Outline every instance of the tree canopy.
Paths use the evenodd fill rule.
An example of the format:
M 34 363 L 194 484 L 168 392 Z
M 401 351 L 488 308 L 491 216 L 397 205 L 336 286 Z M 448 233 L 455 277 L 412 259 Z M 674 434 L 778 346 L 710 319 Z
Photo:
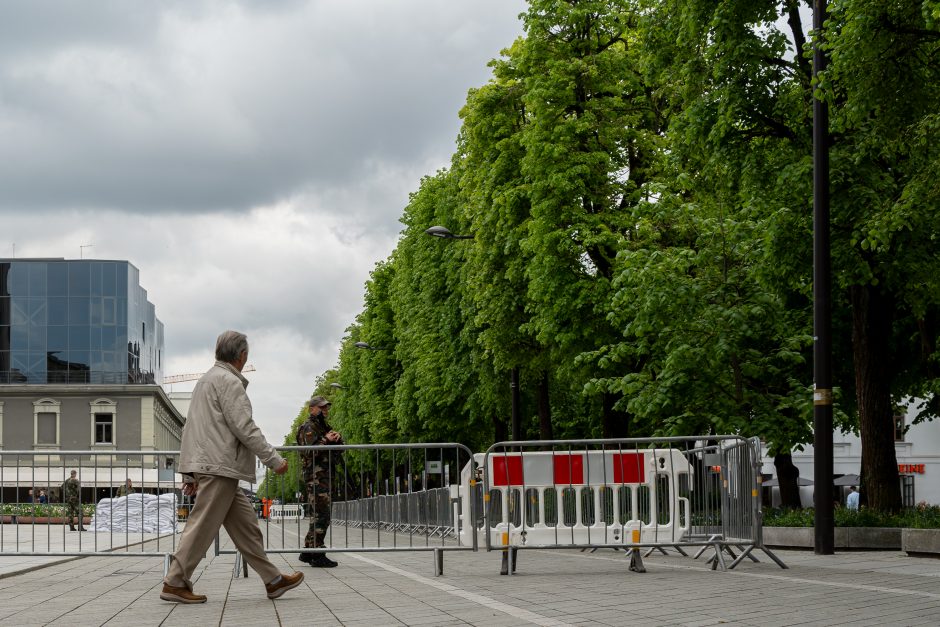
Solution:
M 402 214 L 403 231 L 395 251 L 372 271 L 362 311 L 344 337 L 337 368 L 327 377 L 344 385 L 335 397 L 334 420 L 350 442 L 457 441 L 478 449 L 508 436 L 510 372 L 518 372 L 522 388 L 522 430 L 525 438 L 729 434 L 759 435 L 784 466 L 791 450 L 812 439 L 812 102 L 815 94 L 830 104 L 833 274 L 838 426 L 862 432 L 864 488 L 873 506 L 891 510 L 900 506 L 892 417 L 900 405 L 917 402 L 921 420 L 938 413 L 938 359 L 940 191 L 940 2 L 924 1 L 833 0 L 823 40 L 831 62 L 817 84 L 812 78 L 808 3 L 795 0 L 532 0 L 522 18 L 525 34 L 501 52 L 488 83 L 470 91 L 460 114 L 463 123 L 449 168 L 423 178 Z M 435 224 L 473 239 L 438 239 L 424 233 Z

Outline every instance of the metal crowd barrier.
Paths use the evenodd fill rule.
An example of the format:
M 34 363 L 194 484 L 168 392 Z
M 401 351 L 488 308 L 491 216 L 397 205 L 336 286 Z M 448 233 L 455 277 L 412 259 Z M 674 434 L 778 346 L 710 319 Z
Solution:
M 379 529 L 444 537 L 455 537 L 450 489 L 446 488 L 434 488 L 428 490 L 389 496 L 369 497 L 352 501 L 333 503 L 332 509 L 333 524 L 342 525 L 352 528 Z
M 477 550 L 476 536 L 465 542 L 456 535 L 454 525 L 454 499 L 461 499 L 463 487 L 459 482 L 460 470 L 472 460 L 472 452 L 463 445 L 452 443 L 420 444 L 331 445 L 278 447 L 278 451 L 291 462 L 290 470 L 282 476 L 267 470 L 262 482 L 255 489 L 260 499 L 277 498 L 280 503 L 269 507 L 267 518 L 261 508 L 268 553 L 298 554 L 313 551 L 304 548 L 305 540 L 314 523 L 314 507 L 307 501 L 305 484 L 301 469 L 301 456 L 314 454 L 324 471 L 320 474 L 331 499 L 331 523 L 328 529 L 323 552 L 429 551 L 433 553 L 436 575 L 443 572 L 443 551 Z M 303 512 L 303 517 L 289 518 L 281 514 L 285 508 L 300 508 Z M 236 561 L 236 570 L 246 571 L 240 557 Z M 233 549 L 218 549 L 218 553 L 238 553 Z
M 177 546 L 178 519 L 189 510 L 189 500 L 180 495 L 181 476 L 175 472 L 179 451 L 138 451 L 118 450 L 105 452 L 90 450 L 68 451 L 32 451 L 0 450 L 0 556 L 11 554 L 31 556 L 125 556 L 129 554 L 165 557 L 165 567 Z M 82 516 L 71 518 L 76 531 L 71 530 L 67 515 L 72 513 L 64 495 L 64 486 L 73 469 L 80 484 L 78 506 Z M 117 492 L 128 480 L 132 482 L 131 495 L 117 498 Z
M 696 559 L 710 547 L 714 551 L 709 560 L 713 568 L 734 568 L 745 558 L 757 561 L 753 549 L 760 549 L 783 569 L 787 566 L 763 545 L 761 530 L 760 476 L 760 446 L 757 438 L 747 439 L 735 436 L 704 436 L 696 438 L 667 438 L 499 442 L 484 454 L 475 454 L 473 468 L 465 468 L 461 476 L 466 506 L 483 501 L 483 518 L 466 518 L 458 528 L 462 539 L 482 533 L 487 550 L 504 550 L 503 573 L 511 574 L 518 549 L 574 548 L 587 549 L 612 548 L 626 550 L 631 559 L 631 570 L 644 571 L 640 549 L 648 549 L 646 554 L 671 548 L 686 556 L 683 547 L 697 547 Z M 724 552 L 733 557 L 730 567 L 725 563 Z M 472 491 L 482 483 L 479 496 Z
M 787 566 L 762 544 L 759 441 L 735 436 L 702 436 L 694 438 L 621 439 L 500 442 L 478 455 L 456 443 L 279 447 L 291 468 L 283 476 L 267 471 L 262 482 L 246 490 L 263 521 L 267 553 L 311 553 L 304 540 L 314 521 L 314 509 L 308 501 L 300 462 L 302 454 L 316 454 L 331 501 L 331 520 L 323 552 L 432 551 L 436 574 L 442 574 L 444 550 L 502 550 L 504 574 L 512 574 L 519 549 L 578 548 L 584 550 L 606 548 L 625 550 L 630 557 L 632 570 L 643 571 L 642 554 L 672 549 L 687 557 L 686 548 L 697 548 L 695 560 L 712 548 L 711 568 L 733 568 L 760 549 L 783 569 Z M 136 555 L 165 557 L 165 569 L 178 544 L 179 521 L 185 520 L 192 503 L 180 493 L 182 477 L 176 472 L 179 451 L 0 451 L 0 553 L 36 556 Z M 81 484 L 80 505 L 88 531 L 69 531 L 62 486 L 74 468 Z M 129 479 L 133 482 L 134 496 L 115 499 L 116 491 Z M 238 555 L 235 570 L 248 570 Z M 238 552 L 221 548 L 217 539 L 216 554 Z

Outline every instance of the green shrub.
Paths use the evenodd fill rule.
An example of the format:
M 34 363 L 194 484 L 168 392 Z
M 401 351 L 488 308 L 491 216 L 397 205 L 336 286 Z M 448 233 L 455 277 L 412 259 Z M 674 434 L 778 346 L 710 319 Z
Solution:
M 19 503 L 6 503 L 0 505 L 0 515 L 9 516 L 56 517 L 62 517 L 66 515 L 66 508 L 64 504 L 41 504 Z M 93 516 L 95 511 L 95 504 L 81 504 L 83 515 L 88 516 Z
M 923 502 L 912 508 L 905 508 L 900 512 L 892 514 L 863 507 L 859 510 L 851 510 L 841 507 L 836 508 L 834 512 L 835 527 L 889 527 L 912 528 L 940 528 L 940 506 L 927 504 Z M 814 527 L 814 508 L 799 509 L 795 510 L 774 508 L 763 509 L 763 526 L 790 527 Z

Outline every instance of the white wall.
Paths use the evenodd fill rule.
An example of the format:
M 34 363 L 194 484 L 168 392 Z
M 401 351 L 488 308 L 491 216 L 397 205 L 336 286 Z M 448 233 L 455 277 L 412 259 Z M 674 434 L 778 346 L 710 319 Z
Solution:
M 911 426 L 916 411 L 910 408 L 904 421 L 910 426 L 902 442 L 896 442 L 895 447 L 898 464 L 924 464 L 924 474 L 914 473 L 914 496 L 915 502 L 925 501 L 932 504 L 940 504 L 940 421 L 933 421 Z M 860 474 L 861 446 L 860 438 L 853 434 L 843 434 L 837 431 L 833 435 L 833 465 L 835 474 Z M 813 453 L 813 445 L 804 445 L 804 451 L 793 450 L 793 463 L 799 468 L 801 477 L 812 480 L 814 472 Z M 776 476 L 773 460 L 763 448 L 763 465 L 762 472 Z M 812 506 L 812 486 L 800 489 L 804 507 Z M 779 502 L 779 490 L 773 488 L 775 505 Z M 845 500 L 844 490 L 841 501 Z

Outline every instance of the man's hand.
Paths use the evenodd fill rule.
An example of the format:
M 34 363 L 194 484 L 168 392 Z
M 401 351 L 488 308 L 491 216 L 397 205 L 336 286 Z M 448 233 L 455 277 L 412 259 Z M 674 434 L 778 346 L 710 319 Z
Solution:
M 330 430 L 325 436 L 325 440 L 329 443 L 335 443 L 340 442 L 342 438 L 340 434 L 334 430 Z
M 289 467 L 289 464 L 287 460 L 284 460 L 282 464 L 277 468 L 273 471 L 278 475 L 282 475 L 286 473 Z
M 198 484 L 194 482 L 187 482 L 182 485 L 182 492 L 184 496 L 196 496 L 198 489 Z

